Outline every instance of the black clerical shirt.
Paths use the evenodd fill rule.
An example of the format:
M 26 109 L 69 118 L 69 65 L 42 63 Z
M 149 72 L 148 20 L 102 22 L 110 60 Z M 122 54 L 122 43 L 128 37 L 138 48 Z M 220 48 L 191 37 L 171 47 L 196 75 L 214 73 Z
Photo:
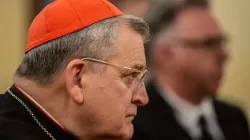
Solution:
M 77 140 L 77 138 L 75 137 L 64 129 L 63 129 L 57 124 L 37 106 L 30 100 L 22 94 L 18 88 L 13 85 L 10 89 L 0 96 L 0 140 L 49 140 L 53 139 L 60 140 Z M 42 126 L 41 128 L 38 124 L 27 109 L 17 99 L 17 98 L 21 100 L 29 109 L 34 115 L 37 120 Z M 44 126 L 45 130 L 42 128 Z

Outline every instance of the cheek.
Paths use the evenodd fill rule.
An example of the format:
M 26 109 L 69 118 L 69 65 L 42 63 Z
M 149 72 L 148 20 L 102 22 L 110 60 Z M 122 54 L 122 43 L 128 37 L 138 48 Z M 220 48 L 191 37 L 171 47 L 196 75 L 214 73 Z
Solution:
M 117 81 L 113 81 L 109 83 L 105 84 L 105 86 L 101 87 L 101 94 L 103 94 L 103 99 L 105 99 L 105 103 L 103 104 L 103 108 L 106 118 L 106 122 L 109 123 L 110 123 L 112 120 L 113 124 L 109 124 L 110 128 L 113 129 L 117 130 L 121 130 L 123 126 L 126 121 L 126 116 L 128 112 L 128 109 L 131 104 L 132 92 L 131 94 L 125 85 L 118 80 Z
M 219 74 L 216 65 L 213 60 L 213 59 L 209 58 L 211 59 L 203 59 L 197 60 L 192 63 L 190 61 L 188 68 L 189 69 L 188 72 L 189 73 L 191 78 L 195 79 L 201 83 L 202 83 L 213 86 L 217 86 L 220 79 L 221 78 L 220 73 Z
M 182 56 L 185 56 L 181 58 L 181 65 L 183 65 L 185 69 L 187 69 L 191 72 L 193 72 L 197 74 L 201 73 L 202 74 L 208 74 L 214 71 L 212 70 L 215 69 L 215 65 L 214 58 L 213 59 L 212 54 L 209 54 L 209 52 L 188 52 L 184 55 Z
M 201 82 L 209 82 L 214 74 L 215 68 L 213 60 L 212 58 L 205 55 L 202 55 L 202 53 L 198 54 L 196 54 L 192 53 L 194 54 L 189 54 L 184 58 L 185 57 L 180 58 L 178 62 L 180 74 L 181 72 L 183 76 L 191 80 L 193 80 Z
M 124 83 L 120 80 L 115 80 L 111 82 L 105 86 L 109 88 L 103 88 L 103 90 L 108 89 L 109 93 L 106 93 L 111 97 L 111 101 L 112 100 L 119 106 L 121 106 L 118 108 L 125 110 L 123 109 L 128 108 L 129 104 L 131 103 L 132 93 L 130 93 L 128 89 Z
M 105 102 L 103 106 L 105 106 L 107 109 L 108 110 L 112 111 L 113 114 L 117 114 L 113 116 L 116 116 L 125 117 L 127 108 L 128 108 L 131 102 L 132 95 L 127 88 L 121 81 L 122 80 L 115 80 L 107 82 L 104 84 L 99 86 L 99 90 L 102 97 Z
M 131 103 L 132 93 L 129 93 L 126 87 L 120 81 L 116 80 L 111 81 L 105 80 L 107 81 L 100 81 L 100 80 L 94 82 L 95 88 L 90 89 L 89 88 L 87 97 L 85 97 L 86 101 L 85 102 L 86 109 L 92 117 L 91 120 L 92 120 L 100 125 L 100 129 L 104 128 L 108 130 L 108 129 L 112 129 L 112 131 L 116 131 L 113 129 L 115 129 L 119 130 L 122 126 L 124 124 L 126 115 L 127 115 L 127 111 Z

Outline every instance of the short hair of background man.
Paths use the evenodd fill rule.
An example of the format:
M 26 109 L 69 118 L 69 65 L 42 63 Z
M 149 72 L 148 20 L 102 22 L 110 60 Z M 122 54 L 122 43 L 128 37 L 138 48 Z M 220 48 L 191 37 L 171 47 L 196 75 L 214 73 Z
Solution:
M 152 38 L 146 47 L 146 54 L 148 58 L 150 58 L 148 62 L 149 65 L 152 65 L 151 55 L 152 55 L 153 50 L 152 46 L 160 41 L 166 41 L 171 40 L 171 36 L 168 36 L 173 33 L 172 30 L 174 26 L 174 22 L 179 12 L 188 7 L 197 6 L 197 7 L 208 8 L 210 7 L 209 3 L 211 2 L 208 0 L 180 0 L 179 2 L 172 0 L 174 2 L 168 1 L 160 1 L 158 2 L 162 2 L 161 7 L 156 11 L 160 13 L 154 13 L 159 16 L 158 17 L 148 21 L 149 23 L 150 28 L 152 36 Z

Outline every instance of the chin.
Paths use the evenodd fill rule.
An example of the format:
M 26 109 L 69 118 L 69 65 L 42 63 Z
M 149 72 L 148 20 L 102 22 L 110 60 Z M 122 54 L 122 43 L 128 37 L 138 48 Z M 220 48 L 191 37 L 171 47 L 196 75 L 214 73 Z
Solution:
M 118 128 L 116 127 L 117 128 L 113 128 L 109 130 L 106 129 L 106 132 L 103 132 L 103 133 L 99 139 L 108 140 L 130 140 L 132 137 L 134 131 L 133 124 L 130 122 L 125 122 L 123 125 Z
M 130 122 L 126 122 L 123 126 L 122 130 L 121 128 L 121 132 L 120 135 L 121 133 L 120 137 L 121 135 L 121 140 L 130 140 L 132 137 L 134 130 L 133 124 Z
M 216 98 L 217 94 L 217 92 L 211 92 L 207 94 L 209 97 Z
M 218 87 L 220 86 L 217 85 L 212 86 L 208 87 L 207 92 L 208 95 L 212 97 L 216 97 L 217 95 Z

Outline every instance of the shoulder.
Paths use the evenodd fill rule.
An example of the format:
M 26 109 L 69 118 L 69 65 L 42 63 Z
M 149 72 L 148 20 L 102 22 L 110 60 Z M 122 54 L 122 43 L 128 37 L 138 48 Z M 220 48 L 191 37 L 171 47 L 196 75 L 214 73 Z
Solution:
M 214 103 L 217 116 L 218 119 L 220 124 L 225 131 L 227 131 L 228 134 L 226 135 L 233 137 L 239 137 L 236 139 L 250 139 L 249 130 L 249 125 L 248 120 L 243 110 L 239 107 L 235 105 L 229 104 L 225 102 L 216 100 Z
M 214 104 L 215 108 L 217 111 L 217 113 L 222 113 L 226 115 L 232 115 L 236 117 L 236 116 L 240 117 L 245 116 L 244 113 L 244 111 L 239 106 L 227 103 L 228 102 L 218 100 L 214 100 Z
M 242 127 L 244 127 L 248 129 L 248 121 L 245 113 L 242 108 L 238 107 L 240 106 L 230 104 L 223 101 L 215 100 L 214 103 L 215 109 L 217 114 L 220 118 L 226 120 L 224 121 L 232 122 L 236 122 L 233 124 L 236 124 Z
M 20 117 L 20 118 L 13 115 L 15 114 L 9 114 L 11 115 L 1 116 L 0 117 L 0 139 L 2 140 L 6 140 L 11 139 L 9 140 L 17 139 L 15 140 L 22 139 L 38 139 L 37 137 L 39 136 L 39 140 L 46 139 L 48 138 L 46 137 L 44 137 L 44 135 L 39 128 L 31 123 L 28 123 L 28 121 Z M 16 114 L 19 115 L 21 114 Z
M 9 140 L 18 139 L 37 139 L 36 136 L 40 136 L 41 135 L 39 127 L 36 126 L 31 120 L 31 118 L 28 113 L 26 113 L 24 109 L 14 100 L 7 95 L 8 94 L 2 94 L 4 95 L 0 95 L 0 140 L 6 140 L 11 139 Z

